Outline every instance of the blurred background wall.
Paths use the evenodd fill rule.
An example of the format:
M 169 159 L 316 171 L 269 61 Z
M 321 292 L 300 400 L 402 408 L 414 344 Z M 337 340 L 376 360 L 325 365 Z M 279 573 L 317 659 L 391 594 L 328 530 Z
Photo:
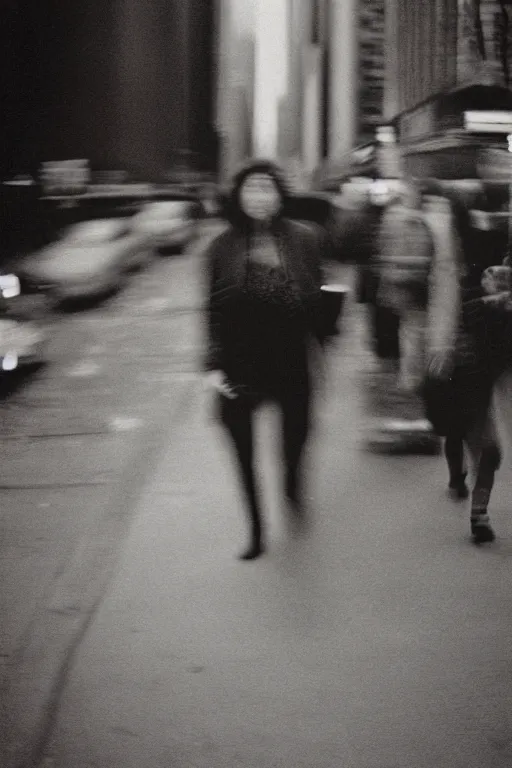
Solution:
M 2 114 L 0 168 L 2 175 L 39 165 L 40 161 L 84 157 L 90 159 L 93 167 L 127 170 L 132 175 L 149 179 L 159 177 L 176 162 L 176 156 L 188 155 L 204 166 L 217 166 L 214 110 L 217 75 L 215 0 L 81 0 L 77 3 L 58 0 L 9 0 L 0 7 L 1 93 Z

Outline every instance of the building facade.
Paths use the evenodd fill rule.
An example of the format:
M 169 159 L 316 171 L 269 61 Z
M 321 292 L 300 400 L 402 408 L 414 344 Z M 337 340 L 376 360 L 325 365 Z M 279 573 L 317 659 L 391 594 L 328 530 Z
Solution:
M 42 161 L 88 158 L 93 169 L 125 171 L 144 180 L 159 179 L 183 156 L 193 157 L 195 163 L 211 168 L 215 163 L 214 99 L 216 75 L 215 39 L 216 35 L 215 0 L 82 0 L 78 3 L 49 0 L 37 4 L 30 0 L 14 0 L 0 10 L 0 48 L 2 52 L 1 95 L 3 105 L 1 174 L 36 170 Z
M 372 140 L 375 136 L 376 128 L 382 123 L 384 102 L 385 60 L 384 52 L 385 30 L 385 0 L 362 0 L 359 9 L 358 40 L 358 72 L 359 76 L 357 142 L 362 143 Z
M 417 3 L 412 0 L 387 0 L 386 49 L 390 54 L 387 61 L 384 95 L 384 116 L 395 128 L 405 171 L 417 176 L 430 176 L 453 179 L 473 177 L 478 174 L 478 158 L 482 149 L 489 146 L 506 147 L 507 117 L 500 113 L 510 113 L 512 106 L 510 87 L 512 5 L 509 0 L 437 0 L 431 3 Z M 484 126 L 478 115 L 488 122 Z
M 386 70 L 384 112 L 387 119 L 398 113 L 408 110 L 437 93 L 476 82 L 511 86 L 512 56 L 512 2 L 495 0 L 437 0 L 427 3 L 420 3 L 413 0 L 386 0 Z
M 247 153 L 262 153 L 277 156 L 286 166 L 306 178 L 320 165 L 334 161 L 368 138 L 374 138 L 376 127 L 381 123 L 384 97 L 384 76 L 385 0 L 219 0 L 219 27 L 218 46 L 219 74 L 217 106 L 217 124 L 223 143 L 223 175 L 225 179 Z
M 253 141 L 254 96 L 255 78 L 255 41 L 253 32 L 255 17 L 256 0 L 239 0 L 237 4 L 231 0 L 218 0 L 216 9 L 217 17 L 217 32 L 216 47 L 217 69 L 215 120 L 216 129 L 219 136 L 220 148 L 219 174 L 221 181 L 225 182 L 245 157 L 252 153 Z

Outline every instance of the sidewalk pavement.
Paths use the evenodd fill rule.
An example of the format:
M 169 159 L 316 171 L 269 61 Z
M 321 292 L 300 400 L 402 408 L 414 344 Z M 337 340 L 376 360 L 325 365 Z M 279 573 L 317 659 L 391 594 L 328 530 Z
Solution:
M 306 535 L 291 536 L 280 497 L 274 413 L 267 410 L 257 424 L 257 444 L 269 527 L 270 551 L 254 563 L 240 563 L 234 558 L 245 539 L 244 515 L 225 442 L 210 417 L 210 402 L 198 382 L 187 390 L 179 420 L 168 419 L 166 445 L 138 502 L 134 521 L 115 576 L 66 672 L 51 735 L 39 754 L 50 768 L 227 768 L 385 768 L 509 768 L 512 759 L 510 650 L 512 525 L 508 509 L 509 469 L 500 477 L 493 505 L 500 539 L 494 547 L 477 549 L 469 544 L 467 506 L 455 506 L 447 500 L 445 468 L 440 458 L 386 458 L 357 450 L 364 402 L 357 373 L 357 335 L 347 332 L 329 352 L 329 385 L 319 397 L 316 433 L 311 448 L 311 525 Z

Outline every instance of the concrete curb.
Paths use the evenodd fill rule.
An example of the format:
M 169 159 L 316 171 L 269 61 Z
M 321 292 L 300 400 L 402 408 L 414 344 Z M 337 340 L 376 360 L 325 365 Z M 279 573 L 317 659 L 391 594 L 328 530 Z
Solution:
M 153 415 L 136 439 L 119 479 L 107 494 L 104 511 L 91 531 L 80 540 L 70 560 L 70 565 L 56 584 L 50 599 L 43 605 L 33 623 L 27 644 L 9 669 L 2 696 L 5 702 L 2 706 L 2 734 L 0 738 L 0 764 L 5 768 L 35 768 L 39 765 L 46 743 L 51 735 L 62 691 L 75 654 L 90 625 L 94 618 L 114 574 L 124 538 L 128 533 L 139 496 L 153 468 L 154 460 L 165 441 L 170 425 L 183 406 L 183 399 L 189 384 L 178 379 L 175 383 L 176 393 L 167 423 L 162 424 L 160 417 L 163 395 L 155 399 Z

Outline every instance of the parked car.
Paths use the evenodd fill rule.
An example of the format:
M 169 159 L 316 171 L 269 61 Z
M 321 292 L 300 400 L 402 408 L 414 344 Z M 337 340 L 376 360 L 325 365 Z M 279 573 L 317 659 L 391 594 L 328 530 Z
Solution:
M 133 224 L 134 217 L 126 218 L 99 219 L 75 224 L 65 230 L 58 240 L 26 260 L 23 268 L 25 277 L 35 281 L 58 302 L 70 300 L 100 297 L 120 288 L 129 273 L 146 265 L 153 257 L 154 247 L 152 238 Z
M 145 204 L 140 212 L 135 215 L 133 223 L 136 230 L 151 238 L 156 248 L 161 251 L 169 249 L 183 249 L 198 237 L 200 224 L 203 214 L 201 203 L 193 197 L 189 199 L 164 199 L 154 200 Z
M 23 295 L 22 281 L 13 273 L 7 272 L 0 275 L 0 372 L 3 374 L 12 372 L 22 367 L 38 365 L 44 361 L 47 336 L 44 326 L 40 323 L 41 311 L 41 303 L 32 304 L 32 312 L 30 312 L 30 304 L 26 302 L 27 296 Z

